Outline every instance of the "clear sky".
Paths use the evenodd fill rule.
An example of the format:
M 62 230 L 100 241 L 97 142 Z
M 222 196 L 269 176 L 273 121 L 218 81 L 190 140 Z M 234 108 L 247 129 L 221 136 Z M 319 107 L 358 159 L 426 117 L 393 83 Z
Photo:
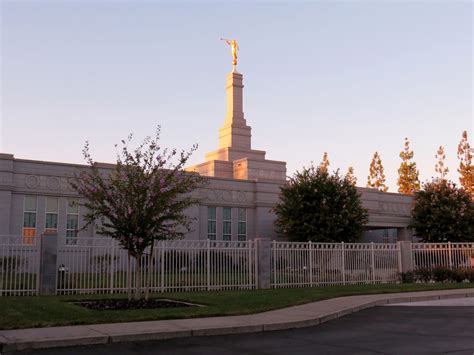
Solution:
M 402 1 L 302 2 L 233 2 L 229 4 L 214 2 L 104 1 L 2 1 L 1 6 L 1 121 L 0 152 L 11 153 L 20 158 L 83 163 L 81 151 L 85 140 L 90 140 L 95 160 L 114 162 L 114 145 L 133 131 L 139 140 L 152 133 L 159 123 L 162 127 L 162 144 L 185 149 L 198 142 L 199 148 L 190 163 L 203 162 L 205 153 L 217 148 L 218 133 L 225 116 L 225 77 L 231 69 L 230 49 L 218 38 L 229 37 L 240 41 L 239 71 L 244 74 L 244 110 L 248 124 L 252 126 L 252 147 L 267 151 L 267 158 L 286 161 L 289 175 L 312 161 L 319 163 L 324 151 L 328 152 L 332 169 L 354 166 L 359 185 L 365 185 L 373 151 L 380 151 L 391 192 L 396 191 L 396 179 L 404 137 L 409 137 L 423 181 L 434 175 L 435 153 L 439 145 L 445 145 L 450 178 L 458 180 L 456 150 L 463 130 L 468 130 L 472 146 L 473 126 L 473 6 L 470 1 L 414 2 Z

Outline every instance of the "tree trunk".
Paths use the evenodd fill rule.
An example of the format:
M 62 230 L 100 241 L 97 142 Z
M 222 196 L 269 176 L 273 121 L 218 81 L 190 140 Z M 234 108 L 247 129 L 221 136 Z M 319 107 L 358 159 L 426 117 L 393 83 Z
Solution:
M 141 297 L 141 287 L 142 279 L 141 275 L 142 265 L 141 266 L 142 258 L 142 254 L 138 254 L 136 257 L 136 264 L 135 275 L 136 275 L 135 279 L 136 283 L 135 296 L 135 300 L 139 300 Z
M 127 281 L 126 279 L 127 285 L 127 292 L 128 300 L 131 300 L 132 296 L 131 277 L 131 255 L 129 251 L 128 253 L 127 272 Z
M 153 257 L 154 245 L 154 241 L 153 239 L 150 249 L 149 258 L 148 260 L 148 264 L 145 276 L 146 277 L 145 288 L 146 286 L 145 293 L 145 299 L 148 300 L 149 298 L 150 289 L 151 283 L 151 279 L 152 271 L 151 273 Z

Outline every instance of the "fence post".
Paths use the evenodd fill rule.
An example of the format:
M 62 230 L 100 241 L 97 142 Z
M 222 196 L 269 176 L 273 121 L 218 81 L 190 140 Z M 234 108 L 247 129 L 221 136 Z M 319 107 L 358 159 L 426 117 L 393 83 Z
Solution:
M 164 240 L 160 241 L 160 283 L 160 289 L 163 294 L 164 291 L 164 259 L 165 255 L 164 248 Z
M 113 240 L 112 243 L 111 251 L 110 272 L 110 294 L 113 294 L 114 278 L 114 272 L 115 246 L 115 240 Z
M 309 267 L 310 283 L 310 287 L 313 287 L 313 266 L 312 249 L 312 242 L 310 241 L 308 242 L 309 258 Z
M 210 288 L 210 239 L 207 239 L 207 246 L 206 253 L 207 257 L 206 266 L 206 271 L 207 289 L 209 292 Z
M 247 264 L 248 270 L 248 285 L 251 290 L 252 287 L 252 271 L 253 273 L 252 266 L 252 261 L 254 260 L 252 257 L 252 248 L 253 244 L 252 241 L 247 241 L 245 242 L 248 249 L 248 256 L 247 254 L 248 260 L 248 266 Z
M 260 238 L 256 238 L 257 254 L 257 262 L 258 268 L 256 284 L 258 289 L 266 289 L 270 288 L 271 284 L 271 241 L 268 239 Z
M 401 265 L 401 272 L 408 272 L 413 271 L 414 267 L 413 259 L 412 254 L 412 242 L 408 241 L 398 241 Z
M 449 264 L 449 268 L 452 269 L 452 247 L 451 242 L 448 242 L 448 250 Z
M 375 268 L 374 251 L 374 244 L 375 243 L 371 242 L 371 259 L 372 277 L 372 283 L 375 284 Z
M 342 261 L 342 277 L 343 285 L 347 284 L 346 283 L 345 270 L 345 255 L 344 242 L 341 242 Z
M 276 285 L 280 280 L 282 278 L 278 277 L 277 276 L 277 244 L 275 240 L 274 239 L 271 243 L 271 252 L 270 250 L 271 255 L 271 259 L 273 259 L 273 263 L 271 273 L 271 282 L 273 282 L 274 289 L 275 287 L 276 289 Z
M 57 284 L 58 268 L 57 264 L 58 246 L 58 235 L 55 233 L 45 231 L 41 236 L 40 257 L 39 293 L 42 295 L 55 295 L 57 292 Z

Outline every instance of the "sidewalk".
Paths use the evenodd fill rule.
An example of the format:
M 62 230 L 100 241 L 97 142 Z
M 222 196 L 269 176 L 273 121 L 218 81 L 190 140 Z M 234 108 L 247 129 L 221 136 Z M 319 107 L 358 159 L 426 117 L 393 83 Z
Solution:
M 368 308 L 384 304 L 466 297 L 474 297 L 474 289 L 413 292 L 389 294 L 350 296 L 331 299 L 257 314 L 238 316 L 185 319 L 138 322 L 40 328 L 36 328 L 0 331 L 0 350 L 2 354 L 6 352 L 30 349 L 99 344 L 117 342 L 155 340 L 184 337 L 245 333 L 278 330 L 314 326 L 339 317 Z

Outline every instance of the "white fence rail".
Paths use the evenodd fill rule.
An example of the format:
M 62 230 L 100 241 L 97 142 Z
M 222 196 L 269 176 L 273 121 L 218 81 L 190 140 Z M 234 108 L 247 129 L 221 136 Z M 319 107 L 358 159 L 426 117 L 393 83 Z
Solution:
M 198 241 L 177 240 L 156 242 L 153 251 L 147 249 L 142 261 L 142 286 L 146 285 L 145 275 L 149 275 L 149 283 L 151 292 L 166 292 L 241 289 L 255 289 L 261 282 L 274 288 L 334 285 L 388 283 L 399 282 L 399 272 L 415 269 L 440 267 L 461 268 L 474 267 L 474 243 L 412 243 L 408 245 L 397 243 L 388 244 L 366 243 L 323 243 L 267 242 L 262 244 L 258 241 Z M 59 294 L 126 293 L 129 281 L 132 290 L 138 286 L 135 277 L 136 263 L 133 257 L 129 265 L 127 252 L 114 240 L 106 238 L 80 238 L 76 240 L 54 236 L 59 244 L 53 243 L 58 262 L 52 265 L 49 257 L 41 258 L 42 253 L 50 252 L 47 246 L 42 252 L 41 237 L 0 236 L 0 296 L 35 295 L 42 289 L 40 273 L 41 263 L 57 270 L 57 281 L 52 280 L 45 273 L 45 283 L 52 282 L 52 288 Z M 270 252 L 270 264 L 266 257 Z
M 401 269 L 400 250 L 398 244 L 352 243 L 319 243 L 273 242 L 271 248 L 272 277 L 271 284 L 273 288 L 290 287 L 299 287 L 329 285 L 335 285 L 396 282 Z
M 415 269 L 426 268 L 431 269 L 437 267 L 460 268 L 469 268 L 474 267 L 474 243 L 446 243 L 412 243 L 412 255 L 413 265 Z
M 151 265 L 148 276 L 150 280 L 150 291 L 155 292 L 242 289 L 251 289 L 256 287 L 256 249 L 253 241 L 242 242 L 226 241 L 195 241 L 178 240 L 155 242 L 152 256 L 148 248 L 142 262 L 142 286 L 146 284 L 145 275 L 147 268 Z M 132 258 L 129 270 L 127 252 L 119 246 L 116 241 L 104 238 L 79 239 L 76 245 L 68 245 L 63 237 L 59 239 L 61 243 L 58 252 L 58 263 L 59 267 L 58 282 L 58 294 L 87 293 L 118 293 L 127 291 L 127 281 L 130 276 L 132 289 L 136 287 L 135 270 L 137 265 Z
M 39 272 L 40 252 L 39 245 L 36 244 L 36 238 L 13 236 L 0 236 L 0 296 L 34 295 L 38 294 L 39 284 Z

